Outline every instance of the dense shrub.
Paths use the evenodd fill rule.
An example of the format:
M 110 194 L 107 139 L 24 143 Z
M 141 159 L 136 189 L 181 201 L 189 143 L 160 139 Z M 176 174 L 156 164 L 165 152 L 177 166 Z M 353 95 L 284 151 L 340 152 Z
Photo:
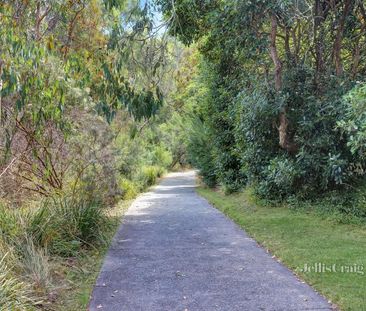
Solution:
M 208 144 L 212 146 L 209 135 L 204 125 L 199 119 L 195 119 L 189 137 L 187 149 L 188 149 L 189 160 L 195 167 L 199 169 L 204 182 L 210 187 L 214 187 L 217 183 L 217 177 L 215 167 L 214 157 L 211 149 L 207 149 Z
M 264 176 L 258 184 L 256 189 L 258 194 L 263 197 L 275 200 L 280 200 L 285 197 L 296 192 L 296 182 L 298 181 L 300 173 L 297 168 L 296 163 L 290 158 L 283 157 L 280 156 L 275 158 L 271 159 L 269 165 L 260 173 Z
M 157 145 L 152 152 L 152 163 L 156 165 L 160 166 L 164 168 L 168 168 L 171 165 L 172 161 L 172 155 L 167 149 L 160 145 Z
M 27 232 L 34 240 L 37 245 L 48 250 L 52 254 L 56 254 L 64 256 L 74 255 L 83 245 L 87 246 L 95 243 L 99 243 L 103 242 L 105 229 L 109 224 L 106 216 L 100 205 L 91 201 L 80 199 L 77 200 L 68 198 L 59 198 L 45 202 L 34 214 L 28 222 Z
M 165 169 L 159 166 L 143 166 L 140 171 L 137 179 L 140 185 L 142 190 L 146 188 L 155 184 L 157 180 L 157 178 L 161 177 L 164 173 Z
M 137 183 L 124 178 L 121 178 L 120 182 L 119 180 L 119 185 L 121 189 L 122 193 L 122 197 L 124 200 L 128 200 L 132 199 L 136 197 L 139 191 L 139 186 Z
M 278 94 L 272 92 L 264 86 L 255 86 L 242 92 L 238 97 L 235 107 L 236 120 L 235 135 L 237 147 L 240 151 L 242 163 L 242 169 L 247 176 L 249 182 L 254 183 L 260 196 L 272 199 L 283 199 L 294 194 L 309 197 L 320 194 L 324 191 L 345 187 L 354 177 L 351 173 L 352 166 L 357 162 L 357 157 L 351 153 L 346 141 L 337 127 L 337 122 L 343 118 L 344 114 L 342 95 L 349 87 L 345 84 L 340 88 L 337 79 L 331 79 L 324 84 L 324 95 L 314 96 L 315 91 L 310 80 L 311 75 L 306 68 L 300 67 L 288 72 L 284 81 L 284 91 Z M 279 147 L 277 116 L 283 106 L 289 107 L 287 116 L 290 126 L 290 132 L 297 147 L 296 152 L 290 153 Z
M 347 144 L 353 154 L 357 154 L 361 161 L 366 161 L 366 82 L 358 85 L 353 89 L 344 97 L 345 111 L 344 115 L 338 123 L 338 127 L 346 134 L 347 138 Z
M 279 155 L 280 151 L 278 147 L 278 143 L 277 134 L 274 122 L 277 110 L 272 106 L 274 99 L 272 94 L 266 94 L 266 90 L 258 88 L 251 91 L 245 91 L 239 94 L 235 105 L 233 109 L 236 116 L 235 136 L 237 148 L 240 153 L 242 168 L 250 183 L 256 182 L 267 175 L 262 173 L 267 169 L 271 159 Z

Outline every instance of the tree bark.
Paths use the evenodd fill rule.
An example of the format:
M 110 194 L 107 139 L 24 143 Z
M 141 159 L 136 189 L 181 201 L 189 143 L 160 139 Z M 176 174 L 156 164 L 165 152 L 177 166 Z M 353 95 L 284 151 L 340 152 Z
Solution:
M 362 36 L 364 36 L 364 33 L 366 29 L 366 13 L 362 3 L 361 4 L 360 2 L 359 7 L 361 13 L 360 22 L 362 25 L 360 31 L 360 33 L 355 40 L 355 46 L 353 55 L 352 74 L 352 76 L 353 80 L 356 76 L 358 72 L 358 68 L 360 63 L 361 57 L 361 46 L 360 41 L 362 41 Z
M 276 91 L 280 91 L 282 87 L 282 63 L 278 55 L 278 53 L 276 43 L 277 29 L 278 25 L 276 16 L 273 13 L 271 16 L 271 25 L 270 46 L 270 54 L 275 67 L 275 87 Z
M 316 0 L 315 2 L 314 11 L 314 35 L 315 53 L 316 57 L 315 61 L 316 69 L 316 84 L 318 81 L 319 75 L 323 70 L 324 66 L 323 53 L 323 46 L 322 37 L 320 29 L 321 24 L 324 20 L 323 12 L 321 2 L 320 0 Z
M 0 124 L 2 124 L 2 118 L 3 120 L 2 112 L 3 108 L 2 110 L 2 96 L 3 82 L 2 78 L 4 62 L 1 58 L 0 61 Z
M 279 57 L 276 43 L 277 31 L 278 25 L 276 16 L 273 13 L 271 16 L 271 23 L 270 46 L 270 53 L 275 69 L 274 73 L 275 85 L 275 91 L 280 92 L 282 88 L 282 63 Z M 278 128 L 279 134 L 279 143 L 280 147 L 293 154 L 298 149 L 296 145 L 289 134 L 289 121 L 287 117 L 287 110 L 285 106 L 279 114 L 279 122 L 280 124 Z
M 339 76 L 343 73 L 343 66 L 341 56 L 342 44 L 343 36 L 345 28 L 345 24 L 346 20 L 351 8 L 352 0 L 346 0 L 345 3 L 342 15 L 340 19 L 336 36 L 334 44 L 333 52 L 335 65 L 336 75 Z
M 42 22 L 50 12 L 51 10 L 51 6 L 46 7 L 43 13 L 40 11 L 42 10 L 40 1 L 39 3 L 38 1 L 36 8 L 36 13 L 35 32 L 35 37 L 37 41 L 41 40 L 42 36 L 41 34 L 41 30 L 40 30 Z
M 359 42 L 360 40 L 360 38 L 357 38 L 355 45 L 355 47 L 353 55 L 352 73 L 352 75 L 353 80 L 356 76 L 358 71 L 358 67 L 360 62 L 361 55 L 360 54 L 361 50 Z

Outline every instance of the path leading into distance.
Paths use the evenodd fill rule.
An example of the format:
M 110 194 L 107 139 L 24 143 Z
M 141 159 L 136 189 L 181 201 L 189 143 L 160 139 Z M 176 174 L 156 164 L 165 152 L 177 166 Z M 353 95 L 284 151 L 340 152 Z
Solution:
M 90 311 L 216 311 L 241 311 L 274 310 L 282 311 L 301 310 L 332 310 L 330 305 L 308 285 L 301 282 L 285 267 L 276 261 L 240 228 L 195 192 L 195 172 L 170 173 L 161 183 L 149 192 L 139 196 L 129 209 L 106 257 L 91 298 Z

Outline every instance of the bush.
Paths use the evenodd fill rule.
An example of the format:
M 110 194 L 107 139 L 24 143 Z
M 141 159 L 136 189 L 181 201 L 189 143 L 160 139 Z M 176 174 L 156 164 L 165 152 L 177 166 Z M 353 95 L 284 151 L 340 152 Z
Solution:
M 138 185 L 134 182 L 124 178 L 122 178 L 119 183 L 122 193 L 122 199 L 127 200 L 128 200 L 132 199 L 136 197 L 139 191 L 139 189 Z
M 25 278 L 29 280 L 29 283 L 33 285 L 33 289 L 37 291 L 41 295 L 45 294 L 48 289 L 51 282 L 51 276 L 48 258 L 46 250 L 41 248 L 37 248 L 34 244 L 33 240 L 29 237 L 25 236 L 23 240 L 18 242 L 16 249 L 18 253 L 19 263 L 20 261 L 20 267 Z
M 160 167 L 168 168 L 172 163 L 172 154 L 162 146 L 160 145 L 159 145 L 155 147 L 152 154 L 152 163 L 155 165 L 162 166 Z
M 157 180 L 157 178 L 161 177 L 164 173 L 165 170 L 162 167 L 158 166 L 143 166 L 141 170 L 138 179 L 142 187 L 142 189 L 144 189 L 155 184 Z
M 36 303 L 32 298 L 30 287 L 14 276 L 10 268 L 6 263 L 6 253 L 0 260 L 0 305 L 2 310 L 13 310 L 26 311 L 33 310 L 33 307 Z
M 295 162 L 291 159 L 283 157 L 277 157 L 272 159 L 266 169 L 262 173 L 265 177 L 256 189 L 258 194 L 263 197 L 275 200 L 279 200 L 292 194 L 294 194 L 296 187 L 296 183 L 300 175 Z
M 254 85 L 252 89 L 247 89 L 240 94 L 235 109 L 236 119 L 235 136 L 238 151 L 241 155 L 242 169 L 249 181 L 258 187 L 257 191 L 262 197 L 270 199 L 285 199 L 295 193 L 304 197 L 315 197 L 321 195 L 325 191 L 345 188 L 347 183 L 353 182 L 350 170 L 356 159 L 350 151 L 346 141 L 337 127 L 337 120 L 341 119 L 344 113 L 342 95 L 349 87 L 345 84 L 340 86 L 336 78 L 330 79 L 323 85 L 324 89 L 322 94 L 316 97 L 308 68 L 300 67 L 288 71 L 284 79 L 284 85 L 282 93 L 275 93 L 262 86 Z M 298 147 L 297 152 L 288 152 L 279 146 L 278 117 L 282 107 L 287 107 L 287 117 L 289 121 L 289 133 Z
M 347 144 L 350 148 L 351 152 L 358 155 L 360 161 L 366 161 L 366 82 L 357 86 L 348 93 L 344 98 L 345 110 L 345 114 L 342 119 L 338 122 L 338 126 L 346 135 L 348 140 Z
M 197 168 L 199 169 L 199 172 L 202 177 L 204 183 L 210 187 L 216 186 L 217 182 L 217 177 L 216 173 L 214 157 L 211 149 L 207 150 L 207 146 L 213 145 L 211 144 L 210 137 L 204 125 L 199 119 L 195 119 L 192 123 L 192 128 L 189 136 L 188 137 L 188 146 L 187 146 L 189 157 L 189 162 Z
M 93 243 L 99 243 L 104 241 L 104 237 L 105 227 L 110 225 L 109 221 L 99 204 L 81 199 L 58 198 L 44 202 L 42 207 L 37 210 L 29 222 L 27 230 L 29 234 L 33 237 L 35 243 L 43 248 L 47 249 L 52 253 L 64 256 L 72 256 L 84 245 L 90 245 Z

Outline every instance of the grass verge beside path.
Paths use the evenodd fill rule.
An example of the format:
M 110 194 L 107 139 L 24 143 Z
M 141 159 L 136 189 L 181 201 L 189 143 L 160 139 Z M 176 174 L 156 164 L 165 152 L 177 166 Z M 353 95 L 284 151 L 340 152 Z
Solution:
M 98 275 L 105 256 L 113 237 L 121 222 L 121 219 L 133 201 L 132 199 L 127 201 L 122 201 L 110 210 L 108 212 L 108 216 L 111 221 L 111 225 L 105 235 L 106 240 L 104 244 L 91 250 L 86 250 L 78 255 L 78 257 L 70 258 L 66 264 L 62 261 L 58 263 L 59 273 L 68 285 L 64 288 L 60 289 L 58 298 L 54 308 L 58 311 L 68 311 L 73 310 L 77 311 L 86 310 L 96 279 Z
M 244 229 L 251 236 L 297 274 L 301 278 L 343 310 L 361 311 L 366 309 L 366 227 L 347 224 L 340 224 L 329 219 L 323 218 L 313 212 L 298 211 L 284 207 L 264 207 L 257 204 L 251 198 L 248 192 L 228 195 L 202 187 L 198 187 L 197 192 Z

